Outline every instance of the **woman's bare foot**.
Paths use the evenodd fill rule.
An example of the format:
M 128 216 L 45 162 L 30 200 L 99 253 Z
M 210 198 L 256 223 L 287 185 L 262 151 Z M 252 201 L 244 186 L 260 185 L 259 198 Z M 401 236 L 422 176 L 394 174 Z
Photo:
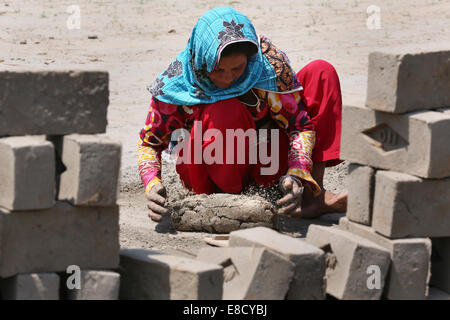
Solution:
M 335 194 L 329 191 L 323 190 L 322 194 L 316 197 L 310 196 L 306 196 L 306 199 L 304 199 L 303 206 L 301 214 L 301 218 L 310 219 L 319 217 L 324 214 L 329 213 L 345 213 L 347 209 L 347 203 L 348 193 L 346 192 L 338 194 Z
M 319 217 L 324 214 L 329 213 L 344 213 L 347 209 L 347 203 L 348 193 L 346 192 L 338 194 L 333 193 L 324 189 L 323 184 L 323 180 L 326 166 L 326 162 L 317 162 L 319 163 L 314 163 L 312 171 L 312 176 L 322 189 L 321 195 L 314 197 L 311 191 L 307 188 L 305 188 L 303 199 L 302 211 L 300 217 L 303 218 L 310 219 Z
M 337 194 L 327 191 L 325 191 L 325 201 L 326 209 L 330 212 L 341 213 L 345 213 L 347 209 L 347 206 L 348 192 L 344 192 L 339 194 Z

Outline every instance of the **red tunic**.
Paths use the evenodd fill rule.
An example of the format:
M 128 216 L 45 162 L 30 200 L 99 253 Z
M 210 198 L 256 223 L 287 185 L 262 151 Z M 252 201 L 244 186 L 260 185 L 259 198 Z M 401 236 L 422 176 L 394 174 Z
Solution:
M 246 163 L 220 164 L 215 163 L 209 164 L 182 163 L 177 165 L 177 171 L 186 187 L 198 193 L 211 193 L 221 191 L 231 193 L 238 193 L 252 181 L 260 185 L 270 185 L 276 183 L 281 176 L 286 174 L 294 175 L 302 179 L 316 194 L 320 193 L 320 188 L 311 176 L 312 162 L 327 162 L 327 166 L 332 166 L 341 162 L 339 158 L 341 127 L 341 112 L 342 106 L 340 86 L 337 74 L 332 65 L 322 60 L 315 60 L 304 67 L 297 75 L 304 89 L 299 95 L 290 94 L 281 96 L 276 96 L 256 90 L 261 99 L 258 109 L 246 106 L 237 99 L 229 99 L 206 105 L 188 106 L 176 106 L 152 99 L 145 126 L 141 131 L 138 143 L 139 172 L 147 193 L 155 183 L 161 182 L 160 169 L 160 160 L 161 152 L 168 147 L 172 131 L 183 127 L 190 131 L 189 153 L 193 161 L 194 137 L 202 136 L 209 129 L 218 129 L 225 138 L 227 129 L 256 129 L 268 119 L 274 120 L 280 130 L 280 138 L 276 150 L 279 162 L 277 172 L 270 175 L 261 175 L 261 167 L 269 167 L 259 162 L 255 164 Z M 201 148 L 203 152 L 213 142 L 214 138 L 203 140 Z M 201 132 L 192 125 L 194 121 L 200 121 L 202 125 Z M 223 155 L 230 151 L 224 142 Z M 234 156 L 237 152 L 235 144 Z

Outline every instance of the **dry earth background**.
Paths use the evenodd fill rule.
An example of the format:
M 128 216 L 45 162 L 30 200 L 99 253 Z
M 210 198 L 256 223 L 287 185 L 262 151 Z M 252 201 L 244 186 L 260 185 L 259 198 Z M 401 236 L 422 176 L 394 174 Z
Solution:
M 206 11 L 218 6 L 231 6 L 245 14 L 252 20 L 258 33 L 267 35 L 288 54 L 296 71 L 313 59 L 324 59 L 333 64 L 340 77 L 344 104 L 364 104 L 367 79 L 367 58 L 370 51 L 389 49 L 415 50 L 450 49 L 450 1 L 441 0 L 407 1 L 310 0 L 244 1 L 168 0 L 88 1 L 31 1 L 0 1 L 0 69 L 33 68 L 48 70 L 57 69 L 88 69 L 107 70 L 110 75 L 110 99 L 107 135 L 122 142 L 123 149 L 121 175 L 120 209 L 121 247 L 140 247 L 182 254 L 195 254 L 200 247 L 205 246 L 203 240 L 204 233 L 168 232 L 167 221 L 157 225 L 147 217 L 144 194 L 137 172 L 135 148 L 139 130 L 143 126 L 150 97 L 145 88 L 163 71 L 184 47 L 196 21 Z M 336 192 L 345 190 L 346 163 L 326 171 L 325 187 Z M 66 24 L 70 14 L 66 9 L 71 5 L 79 5 L 81 12 L 81 29 L 68 29 Z M 379 6 L 381 29 L 371 29 L 367 27 L 367 8 L 372 5 Z M 302 238 L 306 230 L 303 222 L 291 221 L 286 232 Z M 323 219 L 314 223 L 328 223 Z

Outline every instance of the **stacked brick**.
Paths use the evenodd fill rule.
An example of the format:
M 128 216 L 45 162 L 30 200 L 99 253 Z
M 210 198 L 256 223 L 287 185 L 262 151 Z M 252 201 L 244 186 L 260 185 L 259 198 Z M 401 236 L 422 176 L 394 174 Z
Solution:
M 450 57 L 450 51 L 413 54 L 371 53 L 369 59 L 368 84 L 366 106 L 343 106 L 341 158 L 350 161 L 348 181 L 349 198 L 346 218 L 341 219 L 338 226 L 329 228 L 311 227 L 307 235 L 307 241 L 327 249 L 328 253 L 335 261 L 327 266 L 327 292 L 339 299 L 367 298 L 408 299 L 426 299 L 430 285 L 450 294 L 450 142 Z M 381 279 L 379 286 L 367 285 L 366 281 L 375 267 Z
M 119 288 L 119 274 L 109 270 L 117 268 L 119 263 L 119 209 L 116 203 L 121 153 L 121 145 L 105 137 L 107 108 L 109 103 L 108 73 L 93 71 L 20 71 L 10 72 L 2 71 L 0 76 L 0 294 L 2 299 L 117 299 Z M 73 265 L 80 268 L 81 289 L 70 290 L 67 285 L 67 268 Z
M 206 247 L 201 249 L 195 257 L 182 257 L 141 249 L 122 249 L 120 260 L 121 279 L 120 292 L 120 299 L 138 299 L 239 300 L 325 299 L 325 252 L 303 240 L 284 235 L 264 226 L 230 232 L 227 247 Z

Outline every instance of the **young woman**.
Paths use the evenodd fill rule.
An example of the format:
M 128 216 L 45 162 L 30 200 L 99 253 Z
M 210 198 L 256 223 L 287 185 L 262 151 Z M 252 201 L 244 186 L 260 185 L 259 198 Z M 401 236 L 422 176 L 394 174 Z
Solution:
M 160 221 L 167 210 L 164 206 L 167 195 L 161 181 L 161 152 L 169 146 L 172 133 L 178 129 L 186 129 L 190 134 L 183 143 L 185 147 L 179 155 L 185 160 L 177 163 L 176 169 L 185 187 L 197 193 L 211 194 L 216 192 L 239 193 L 252 182 L 266 187 L 278 183 L 285 196 L 277 201 L 278 213 L 294 217 L 312 218 L 328 212 L 346 212 L 347 193 L 337 195 L 323 189 L 323 179 L 325 167 L 339 164 L 342 101 L 339 80 L 335 70 L 330 64 L 322 60 L 312 61 L 295 75 L 286 56 L 266 37 L 257 35 L 253 26 L 247 17 L 231 8 L 215 8 L 202 16 L 194 27 L 186 48 L 155 81 L 148 89 L 152 96 L 147 118 L 138 141 L 138 157 L 139 171 L 148 200 L 149 216 L 155 221 Z M 277 163 L 273 172 L 269 170 L 273 164 L 261 159 L 251 159 L 251 149 L 256 144 L 258 150 L 264 146 L 268 156 Z M 229 131 L 247 134 L 247 138 L 237 143 L 225 138 Z M 216 159 L 220 156 L 230 161 L 198 161 L 197 155 L 208 154 Z M 238 153 L 244 151 L 245 162 L 237 159 Z M 248 137 L 257 132 L 256 143 Z M 263 135 L 261 128 L 271 132 Z M 279 135 L 272 135 L 275 129 Z

